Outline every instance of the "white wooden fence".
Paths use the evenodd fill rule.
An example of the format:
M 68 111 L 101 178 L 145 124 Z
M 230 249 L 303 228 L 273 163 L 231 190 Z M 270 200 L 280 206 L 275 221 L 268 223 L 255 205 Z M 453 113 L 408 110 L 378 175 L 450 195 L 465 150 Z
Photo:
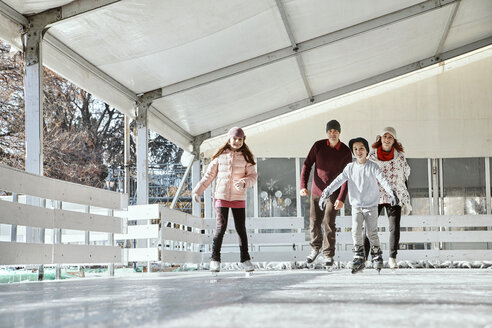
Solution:
M 454 261 L 492 261 L 492 215 L 461 215 L 451 216 L 444 215 L 440 216 L 403 216 L 401 221 L 400 244 L 397 260 L 420 261 L 425 260 L 437 262 Z M 352 250 L 351 217 L 337 217 L 337 242 L 336 261 L 349 261 L 353 255 Z M 378 220 L 379 236 L 383 251 L 383 257 L 387 260 L 389 249 L 389 236 L 388 219 L 383 214 Z
M 196 263 L 209 262 L 212 240 L 215 230 L 215 219 L 202 219 L 158 204 L 126 207 L 128 200 L 127 195 L 52 179 L 31 174 L 5 166 L 0 164 L 0 190 L 11 192 L 15 195 L 26 195 L 36 201 L 24 202 L 15 202 L 22 197 L 11 196 L 8 200 L 0 200 L 0 223 L 9 224 L 13 227 L 22 226 L 49 229 L 52 233 L 51 243 L 32 243 L 18 242 L 14 236 L 11 241 L 0 241 L 0 265 L 61 264 L 96 264 L 140 262 Z M 492 260 L 492 215 L 468 215 L 464 216 L 407 216 L 402 218 L 399 260 L 462 261 L 475 261 Z M 296 217 L 270 218 L 247 218 L 248 242 L 253 262 L 303 261 L 310 250 L 304 231 L 304 219 Z M 337 240 L 336 261 L 350 261 L 352 257 L 351 217 L 337 217 Z M 222 249 L 222 262 L 239 262 L 238 239 L 231 214 Z M 387 259 L 389 235 L 387 218 L 383 216 L 379 217 L 380 237 L 384 254 Z M 129 239 L 141 241 L 137 248 L 122 248 L 114 245 L 116 240 L 127 247 Z M 67 233 L 76 230 L 83 233 L 77 234 Z M 127 226 L 127 220 L 137 224 Z
M 467 215 L 465 216 L 402 216 L 399 260 L 417 261 L 426 260 L 438 262 L 453 261 L 492 261 L 492 215 Z M 131 217 L 139 217 L 143 220 L 159 218 L 163 222 L 160 232 L 161 246 L 161 260 L 170 263 L 203 263 L 209 261 L 213 236 L 215 232 L 216 219 L 203 219 L 158 205 L 147 205 L 134 208 L 130 207 Z M 277 218 L 267 217 L 265 218 L 247 218 L 248 241 L 250 254 L 254 262 L 288 262 L 304 261 L 310 249 L 304 230 L 304 218 L 287 217 Z M 337 217 L 337 243 L 335 261 L 350 262 L 353 256 L 352 250 L 351 216 Z M 238 238 L 234 226 L 232 214 L 228 223 L 228 230 L 224 238 L 222 250 L 222 262 L 239 262 Z M 380 238 L 385 259 L 388 257 L 389 234 L 387 217 L 382 215 L 379 219 Z M 136 250 L 140 252 L 143 260 L 154 261 L 157 257 L 154 248 Z M 157 229 L 153 227 L 150 237 L 155 238 Z M 129 253 L 128 258 L 133 258 Z
M 0 190 L 14 193 L 9 200 L 0 200 L 0 223 L 12 225 L 13 231 L 11 241 L 0 241 L 0 265 L 65 264 L 102 264 L 121 263 L 125 261 L 121 248 L 114 245 L 114 233 L 126 233 L 126 220 L 120 218 L 113 215 L 114 210 L 121 210 L 127 207 L 128 201 L 128 195 L 105 190 L 62 181 L 32 174 L 0 164 Z M 22 226 L 46 229 L 52 232 L 51 243 L 45 243 L 44 233 L 41 239 L 41 243 L 18 242 L 15 231 L 17 226 Z M 80 230 L 84 237 L 83 244 L 66 244 L 75 240 L 64 241 L 62 237 L 62 229 Z M 106 236 L 106 245 L 91 245 L 91 232 L 100 233 Z M 19 194 L 26 195 L 29 204 L 16 202 Z M 79 211 L 69 210 L 77 207 Z
M 162 207 L 161 212 L 163 223 L 161 230 L 162 248 L 162 261 L 174 263 L 200 263 L 209 261 L 213 236 L 215 232 L 216 219 L 201 219 L 188 214 Z M 246 218 L 246 224 L 250 254 L 253 262 L 288 261 L 301 261 L 305 256 L 306 250 L 302 250 L 302 245 L 307 246 L 303 230 L 304 224 L 304 218 Z M 235 231 L 232 215 L 228 222 L 228 230 L 224 237 L 221 255 L 223 262 L 239 262 L 239 254 L 238 237 Z

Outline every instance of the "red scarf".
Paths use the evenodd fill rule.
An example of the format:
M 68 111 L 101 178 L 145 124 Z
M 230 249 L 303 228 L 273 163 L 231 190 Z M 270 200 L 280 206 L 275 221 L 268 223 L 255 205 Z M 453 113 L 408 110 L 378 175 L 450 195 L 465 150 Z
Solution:
M 391 151 L 388 152 L 383 150 L 381 145 L 377 149 L 377 156 L 379 160 L 384 161 L 388 161 L 393 159 L 394 157 L 394 147 L 391 148 Z

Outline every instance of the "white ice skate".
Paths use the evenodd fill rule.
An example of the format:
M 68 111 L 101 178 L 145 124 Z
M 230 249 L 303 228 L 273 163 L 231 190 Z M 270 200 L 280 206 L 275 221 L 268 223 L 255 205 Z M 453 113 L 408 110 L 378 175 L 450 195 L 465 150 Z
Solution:
M 313 249 L 309 255 L 308 255 L 306 260 L 307 264 L 313 263 L 316 259 L 318 256 L 320 252 L 319 250 L 315 250 Z
M 220 272 L 220 263 L 221 262 L 212 260 L 211 262 L 210 260 L 210 272 L 211 272 L 213 276 L 217 276 L 218 272 Z
M 242 263 L 245 272 L 245 276 L 247 277 L 251 276 L 255 268 L 253 264 L 252 264 L 250 260 L 248 260 Z
M 390 268 L 393 271 L 391 272 L 395 272 L 397 268 L 398 270 L 398 265 L 396 261 L 396 258 L 394 258 L 390 257 L 388 260 L 388 264 Z

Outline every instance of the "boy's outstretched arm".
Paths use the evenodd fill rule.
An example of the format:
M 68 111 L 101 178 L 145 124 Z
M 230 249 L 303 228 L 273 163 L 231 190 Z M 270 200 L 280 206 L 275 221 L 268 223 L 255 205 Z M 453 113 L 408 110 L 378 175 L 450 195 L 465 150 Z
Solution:
M 321 210 L 324 210 L 326 202 L 329 196 L 336 190 L 346 181 L 348 180 L 348 177 L 345 171 L 345 170 L 337 176 L 332 182 L 331 184 L 324 189 L 319 201 L 319 206 Z

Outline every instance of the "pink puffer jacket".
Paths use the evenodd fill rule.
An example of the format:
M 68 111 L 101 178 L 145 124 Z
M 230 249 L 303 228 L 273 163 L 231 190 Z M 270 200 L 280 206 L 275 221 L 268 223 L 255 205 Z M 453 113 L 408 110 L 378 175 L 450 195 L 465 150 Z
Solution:
M 215 178 L 217 178 L 215 183 L 214 198 L 228 201 L 241 200 L 246 200 L 246 188 L 252 187 L 256 183 L 257 177 L 256 166 L 251 164 L 246 161 L 242 153 L 237 151 L 225 150 L 221 155 L 213 160 L 209 165 L 205 174 L 193 191 L 195 193 L 199 196 L 201 196 L 206 188 L 210 185 Z M 245 182 L 245 188 L 239 192 L 234 186 L 234 180 L 240 180 Z

